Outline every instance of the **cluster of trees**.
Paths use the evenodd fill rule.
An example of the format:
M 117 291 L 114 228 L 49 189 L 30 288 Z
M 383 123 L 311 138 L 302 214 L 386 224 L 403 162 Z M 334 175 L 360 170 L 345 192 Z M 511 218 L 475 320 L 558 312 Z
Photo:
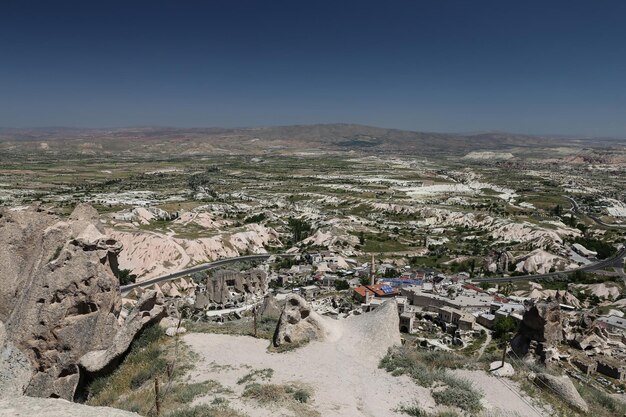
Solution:
M 119 281 L 120 285 L 128 285 L 136 282 L 137 275 L 136 274 L 132 274 L 132 271 L 128 269 L 122 269 L 118 271 L 117 277 Z
M 312 225 L 305 220 L 292 217 L 288 219 L 288 226 L 292 234 L 293 239 L 294 243 L 304 239 L 310 235 L 312 231 Z
M 615 254 L 617 249 L 612 245 L 603 241 L 591 238 L 583 237 L 577 237 L 574 242 L 582 245 L 586 248 L 597 252 L 597 259 L 605 259 Z
M 249 216 L 244 219 L 244 223 L 258 223 L 266 219 L 266 215 L 264 212 Z

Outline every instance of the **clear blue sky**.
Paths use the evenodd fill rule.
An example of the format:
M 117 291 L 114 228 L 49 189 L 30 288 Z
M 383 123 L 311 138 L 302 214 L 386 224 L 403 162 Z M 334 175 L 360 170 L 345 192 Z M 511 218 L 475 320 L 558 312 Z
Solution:
M 178 1 L 150 0 L 55 1 L 1 0 L 0 5 L 0 126 L 21 127 L 50 126 L 109 127 L 136 126 L 249 126 L 345 122 L 428 131 L 462 132 L 494 130 L 528 133 L 554 133 L 626 137 L 626 1 L 477 0 L 381 1 L 266 0 Z

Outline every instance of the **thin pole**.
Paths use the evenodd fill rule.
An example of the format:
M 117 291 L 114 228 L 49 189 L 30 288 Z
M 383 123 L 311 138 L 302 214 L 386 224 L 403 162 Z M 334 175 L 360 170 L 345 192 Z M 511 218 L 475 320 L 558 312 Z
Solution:
M 154 381 L 155 385 L 155 399 L 156 417 L 160 416 L 160 411 L 161 405 L 160 401 L 159 382 L 159 378 L 155 377 Z
M 502 362 L 501 367 L 504 367 L 506 353 L 507 351 L 507 341 L 504 341 L 503 344 L 503 349 Z
M 254 307 L 253 308 L 254 326 L 254 337 L 257 338 L 257 308 L 256 306 Z

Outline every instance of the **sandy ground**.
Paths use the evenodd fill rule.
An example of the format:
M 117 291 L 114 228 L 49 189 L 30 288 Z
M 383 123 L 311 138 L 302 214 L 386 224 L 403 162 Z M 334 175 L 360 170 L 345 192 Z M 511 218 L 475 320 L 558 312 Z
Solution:
M 398 416 L 393 410 L 403 403 L 413 402 L 417 397 L 426 408 L 435 406 L 428 389 L 416 386 L 408 377 L 395 377 L 377 367 L 379 360 L 389 348 L 400 343 L 399 322 L 396 302 L 388 301 L 373 312 L 339 321 L 324 317 L 318 317 L 324 328 L 324 342 L 315 341 L 294 351 L 282 353 L 267 353 L 268 341 L 249 337 L 211 334 L 188 334 L 184 336 L 185 342 L 199 355 L 200 364 L 190 375 L 194 381 L 214 379 L 234 390 L 235 394 L 231 398 L 231 405 L 244 411 L 251 417 L 280 416 L 295 416 L 294 412 L 259 407 L 256 403 L 244 402 L 238 398 L 245 387 L 236 384 L 237 380 L 254 369 L 272 368 L 274 372 L 271 382 L 278 384 L 297 382 L 308 385 L 314 391 L 311 406 L 323 416 L 360 416 L 375 417 Z
M 376 417 L 396 416 L 403 415 L 393 411 L 401 405 L 419 402 L 423 409 L 432 411 L 436 406 L 427 388 L 419 387 L 407 376 L 395 377 L 377 367 L 379 361 L 370 354 L 377 351 L 380 358 L 380 350 L 373 345 L 361 350 L 353 332 L 328 342 L 314 342 L 295 351 L 283 353 L 267 353 L 268 341 L 242 336 L 191 333 L 184 336 L 184 340 L 199 357 L 198 366 L 188 374 L 192 382 L 215 380 L 232 389 L 235 393 L 227 397 L 233 407 L 246 413 L 251 417 L 290 416 L 296 415 L 287 409 L 265 408 L 251 401 L 244 401 L 239 398 L 244 387 L 236 383 L 238 379 L 247 374 L 253 369 L 271 368 L 275 371 L 270 383 L 303 382 L 314 390 L 312 406 L 323 416 L 357 417 L 361 416 Z M 460 370 L 454 372 L 470 380 L 485 393 L 484 405 L 489 415 L 516 416 L 539 416 L 548 414 L 538 414 L 528 401 L 516 394 L 515 384 L 509 380 L 502 381 L 482 371 L 470 371 Z M 200 401 L 210 402 L 214 397 L 206 397 Z M 349 347 L 356 342 L 358 347 Z
M 399 416 L 392 410 L 402 403 L 410 403 L 409 399 L 418 398 L 425 405 L 435 406 L 428 389 L 418 387 L 406 376 L 394 377 L 385 371 L 377 368 L 377 360 L 359 361 L 355 358 L 340 351 L 335 344 L 314 342 L 296 351 L 283 353 L 267 353 L 268 341 L 249 337 L 212 334 L 186 334 L 184 340 L 200 357 L 200 364 L 190 373 L 193 382 L 215 379 L 235 391 L 234 399 L 229 399 L 233 408 L 240 409 L 252 417 L 289 416 L 294 414 L 285 409 L 267 408 L 260 407 L 255 403 L 242 401 L 236 398 L 242 392 L 244 387 L 236 384 L 237 380 L 247 374 L 253 369 L 271 368 L 275 372 L 270 382 L 279 384 L 297 381 L 307 384 L 314 390 L 314 400 L 312 404 L 323 416 L 366 416 L 370 417 Z

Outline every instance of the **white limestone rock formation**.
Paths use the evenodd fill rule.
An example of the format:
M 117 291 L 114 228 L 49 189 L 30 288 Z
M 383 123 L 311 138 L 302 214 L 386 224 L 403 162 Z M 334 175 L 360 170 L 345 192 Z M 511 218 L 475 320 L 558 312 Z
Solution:
M 293 294 L 287 299 L 278 323 L 273 340 L 273 344 L 277 347 L 286 344 L 293 344 L 297 345 L 314 340 L 325 340 L 331 332 L 330 328 L 321 316 L 315 312 L 307 301 L 298 295 Z

